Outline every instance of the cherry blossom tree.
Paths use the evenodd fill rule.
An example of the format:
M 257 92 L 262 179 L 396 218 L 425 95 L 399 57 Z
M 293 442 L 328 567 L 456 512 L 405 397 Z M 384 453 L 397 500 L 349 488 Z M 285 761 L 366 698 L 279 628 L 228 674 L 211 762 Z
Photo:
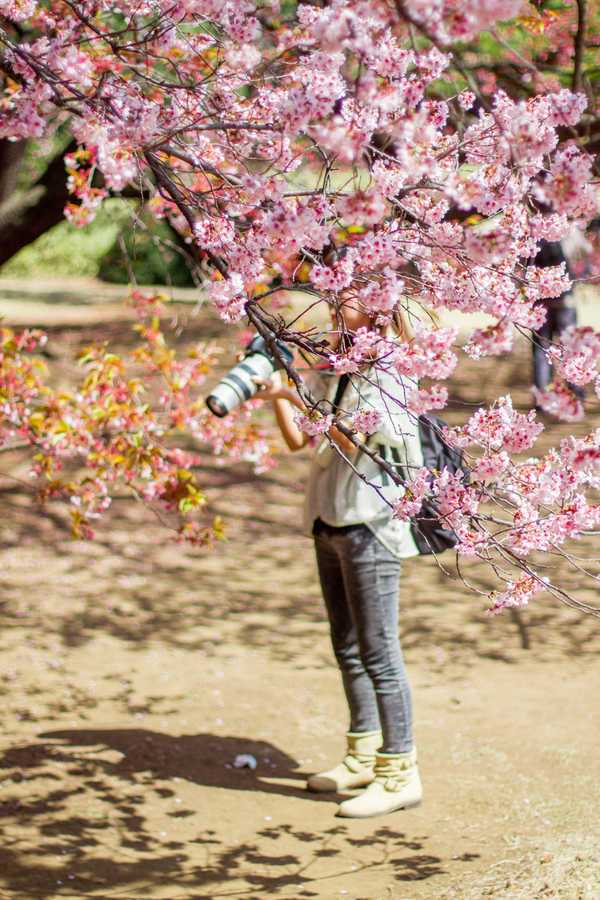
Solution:
M 472 331 L 463 351 L 477 360 L 510 351 L 515 338 L 543 324 L 543 299 L 557 297 L 571 286 L 565 266 L 538 268 L 532 262 L 543 240 L 561 240 L 574 225 L 584 229 L 597 213 L 593 153 L 599 132 L 589 58 L 595 18 L 583 0 L 557 12 L 518 0 L 333 0 L 319 4 L 250 0 L 45 0 L 1 0 L 4 86 L 0 111 L 0 138 L 41 138 L 67 126 L 77 147 L 64 157 L 71 197 L 64 212 L 74 224 L 88 224 L 106 198 L 137 186 L 155 217 L 166 218 L 182 239 L 181 248 L 204 300 L 228 323 L 250 322 L 285 368 L 307 410 L 298 420 L 310 434 L 325 433 L 333 425 L 398 480 L 399 476 L 359 435 L 377 427 L 364 409 L 349 422 L 312 396 L 298 367 L 280 356 L 277 339 L 341 372 L 358 373 L 367 362 L 428 383 L 405 400 L 411 415 L 444 408 L 449 395 L 444 384 L 459 363 L 456 328 L 435 326 L 426 314 L 417 318 L 413 334 L 394 341 L 377 329 L 360 331 L 334 351 L 313 328 L 301 329 L 282 315 L 281 298 L 300 287 L 316 306 L 356 297 L 383 325 L 397 308 L 486 313 L 491 324 Z M 6 448 L 20 441 L 34 450 L 33 469 L 46 495 L 70 498 L 76 535 L 89 535 L 91 521 L 107 507 L 115 485 L 125 482 L 140 498 L 190 516 L 207 502 L 189 469 L 194 459 L 173 446 L 173 435 L 185 431 L 221 452 L 270 466 L 268 439 L 250 420 L 252 404 L 219 423 L 203 410 L 201 392 L 218 349 L 204 343 L 179 360 L 161 330 L 160 298 L 136 291 L 141 343 L 134 360 L 162 386 L 150 399 L 145 378 L 130 376 L 127 363 L 105 346 L 90 348 L 83 358 L 84 380 L 69 396 L 50 389 L 35 352 L 44 335 L 3 330 L 0 377 L 1 441 Z M 526 457 L 543 429 L 534 412 L 520 413 L 507 395 L 443 434 L 448 442 L 465 450 L 473 475 L 415 471 L 393 513 L 400 518 L 417 515 L 424 500 L 434 500 L 445 522 L 459 535 L 458 554 L 488 561 L 499 582 L 490 596 L 490 610 L 524 606 L 540 589 L 586 609 L 535 567 L 536 553 L 570 559 L 569 542 L 596 530 L 600 515 L 593 493 L 600 484 L 600 431 L 567 439 L 540 457 Z M 592 383 L 600 396 L 600 335 L 587 328 L 572 328 L 550 352 L 558 376 L 544 403 L 562 419 L 579 420 L 584 407 L 568 386 Z M 205 544 L 222 526 L 193 515 L 179 526 L 181 538 Z M 64 465 L 82 462 L 83 474 L 62 477 Z

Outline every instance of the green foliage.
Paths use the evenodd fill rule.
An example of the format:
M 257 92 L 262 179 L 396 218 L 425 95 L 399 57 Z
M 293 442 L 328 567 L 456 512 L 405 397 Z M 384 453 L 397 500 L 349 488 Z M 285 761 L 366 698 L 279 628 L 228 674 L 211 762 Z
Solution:
M 143 215 L 139 224 L 121 230 L 110 249 L 102 258 L 98 273 L 99 277 L 106 281 L 118 283 L 130 283 L 132 273 L 137 284 L 171 285 L 176 287 L 191 286 L 193 282 L 185 262 L 181 255 L 177 250 L 177 239 L 173 231 L 166 222 L 152 220 L 150 216 Z
M 65 151 L 71 139 L 68 124 L 63 123 L 47 137 L 37 140 L 27 140 L 25 146 L 25 152 L 20 166 L 17 183 L 17 190 L 26 191 L 43 175 L 50 163 L 56 155 Z
M 124 201 L 113 199 L 105 203 L 93 223 L 83 228 L 78 228 L 64 221 L 48 231 L 31 244 L 24 248 L 2 267 L 1 274 L 7 277 L 57 276 L 98 276 L 102 258 L 107 254 L 113 245 L 120 230 L 130 218 L 130 205 Z
M 148 216 L 142 216 L 142 225 L 136 226 L 132 217 L 134 203 L 111 198 L 104 203 L 95 220 L 85 228 L 78 228 L 65 221 L 51 229 L 30 245 L 24 248 L 2 267 L 1 274 L 6 277 L 99 277 L 106 281 L 116 283 L 130 283 L 130 271 L 138 284 L 169 284 L 175 286 L 187 286 L 193 283 L 188 270 L 180 255 L 164 242 L 176 244 L 176 237 L 166 222 L 156 222 Z

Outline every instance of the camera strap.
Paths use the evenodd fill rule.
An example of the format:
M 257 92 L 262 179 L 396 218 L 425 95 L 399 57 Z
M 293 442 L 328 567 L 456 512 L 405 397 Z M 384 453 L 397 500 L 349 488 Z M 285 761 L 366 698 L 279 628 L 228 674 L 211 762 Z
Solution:
M 344 373 L 339 378 L 334 398 L 332 402 L 332 408 L 334 415 L 337 415 L 342 397 L 350 380 L 348 373 Z

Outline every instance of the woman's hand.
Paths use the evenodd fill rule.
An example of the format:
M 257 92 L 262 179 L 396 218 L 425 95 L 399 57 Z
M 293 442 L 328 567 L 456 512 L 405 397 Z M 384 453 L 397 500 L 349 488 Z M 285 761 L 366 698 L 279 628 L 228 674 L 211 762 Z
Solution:
M 255 377 L 252 379 L 258 385 L 257 399 L 272 400 L 272 401 L 282 399 L 290 400 L 291 392 L 280 371 L 275 371 L 271 377 L 265 380 Z
M 272 401 L 275 416 L 283 437 L 289 449 L 293 451 L 301 450 L 308 440 L 308 436 L 300 430 L 294 420 L 295 408 L 304 408 L 297 393 L 287 385 L 285 377 L 281 372 L 277 371 L 270 378 L 265 380 L 258 378 L 253 379 L 259 388 L 255 396 L 257 398 Z

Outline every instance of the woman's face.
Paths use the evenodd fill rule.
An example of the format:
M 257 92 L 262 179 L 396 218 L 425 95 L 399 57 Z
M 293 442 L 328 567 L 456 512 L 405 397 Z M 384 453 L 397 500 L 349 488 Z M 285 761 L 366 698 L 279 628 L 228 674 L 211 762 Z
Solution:
M 341 301 L 337 308 L 331 307 L 330 312 L 331 319 L 334 330 L 343 330 L 344 332 L 355 333 L 360 327 L 369 327 L 371 323 L 370 316 L 359 306 L 359 301 L 354 298 L 349 298 Z

